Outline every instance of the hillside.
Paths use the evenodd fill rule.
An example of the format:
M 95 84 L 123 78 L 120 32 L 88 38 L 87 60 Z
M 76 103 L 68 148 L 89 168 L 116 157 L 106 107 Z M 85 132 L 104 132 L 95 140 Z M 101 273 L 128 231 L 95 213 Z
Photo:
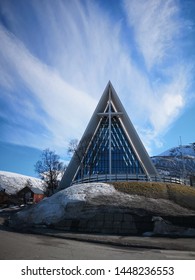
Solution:
M 44 189 L 44 186 L 43 181 L 37 178 L 32 177 L 19 174 L 10 172 L 0 171 L 0 189 L 3 190 L 1 189 L 5 190 L 6 193 L 12 195 L 16 194 L 19 190 L 25 187 L 28 181 L 32 184 L 33 187 L 38 188 L 42 190 Z
M 175 147 L 168 150 L 164 152 L 157 156 L 155 156 L 151 158 L 156 168 L 161 175 L 166 175 L 174 177 L 174 176 L 181 177 L 187 177 L 195 175 L 195 143 L 192 143 L 192 144 Z

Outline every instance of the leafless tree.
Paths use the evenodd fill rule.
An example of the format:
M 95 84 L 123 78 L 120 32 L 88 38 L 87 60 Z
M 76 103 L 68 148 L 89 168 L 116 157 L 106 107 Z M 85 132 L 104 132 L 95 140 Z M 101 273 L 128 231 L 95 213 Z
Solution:
M 45 182 L 47 186 L 48 194 L 53 194 L 58 185 L 58 178 L 59 174 L 65 169 L 64 163 L 60 162 L 60 157 L 54 151 L 50 151 L 48 148 L 42 151 L 41 160 L 37 161 L 35 165 L 35 172 L 38 173 L 40 178 Z

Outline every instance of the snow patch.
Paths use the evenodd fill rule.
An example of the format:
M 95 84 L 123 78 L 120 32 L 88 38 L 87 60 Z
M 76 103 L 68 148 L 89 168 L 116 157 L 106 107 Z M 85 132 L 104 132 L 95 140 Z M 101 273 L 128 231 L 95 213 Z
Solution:
M 44 199 L 36 205 L 26 210 L 16 213 L 16 219 L 22 223 L 38 225 L 36 224 L 42 224 L 49 225 L 54 223 L 58 223 L 60 221 L 65 217 L 66 213 L 66 207 L 69 202 L 74 203 L 85 202 L 91 197 L 95 197 L 101 195 L 112 195 L 117 192 L 114 187 L 108 184 L 102 183 L 88 183 L 82 184 L 75 185 L 63 190 L 58 192 L 52 196 Z M 80 209 L 79 207 L 75 207 L 75 215 Z M 13 223 L 14 225 L 14 220 Z

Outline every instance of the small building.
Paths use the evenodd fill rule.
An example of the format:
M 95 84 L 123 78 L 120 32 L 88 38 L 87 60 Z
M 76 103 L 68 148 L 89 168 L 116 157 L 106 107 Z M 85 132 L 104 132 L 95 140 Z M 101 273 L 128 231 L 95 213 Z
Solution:
M 18 196 L 19 198 L 24 204 L 29 203 L 37 203 L 42 200 L 45 196 L 43 191 L 41 189 L 33 187 L 29 187 L 27 186 L 25 187 L 18 192 Z

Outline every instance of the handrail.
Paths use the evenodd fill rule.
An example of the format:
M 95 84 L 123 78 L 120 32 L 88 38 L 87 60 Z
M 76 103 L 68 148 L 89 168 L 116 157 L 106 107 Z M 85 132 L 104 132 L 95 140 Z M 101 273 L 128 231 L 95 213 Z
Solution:
M 190 180 L 186 179 L 187 178 L 182 178 L 167 176 L 161 176 L 151 175 L 149 176 L 141 174 L 98 174 L 94 174 L 92 175 L 86 176 L 80 179 L 76 180 L 71 183 L 71 185 L 75 184 L 93 182 L 104 182 L 123 181 L 138 181 L 157 182 L 161 182 L 172 183 L 181 184 L 190 185 Z

